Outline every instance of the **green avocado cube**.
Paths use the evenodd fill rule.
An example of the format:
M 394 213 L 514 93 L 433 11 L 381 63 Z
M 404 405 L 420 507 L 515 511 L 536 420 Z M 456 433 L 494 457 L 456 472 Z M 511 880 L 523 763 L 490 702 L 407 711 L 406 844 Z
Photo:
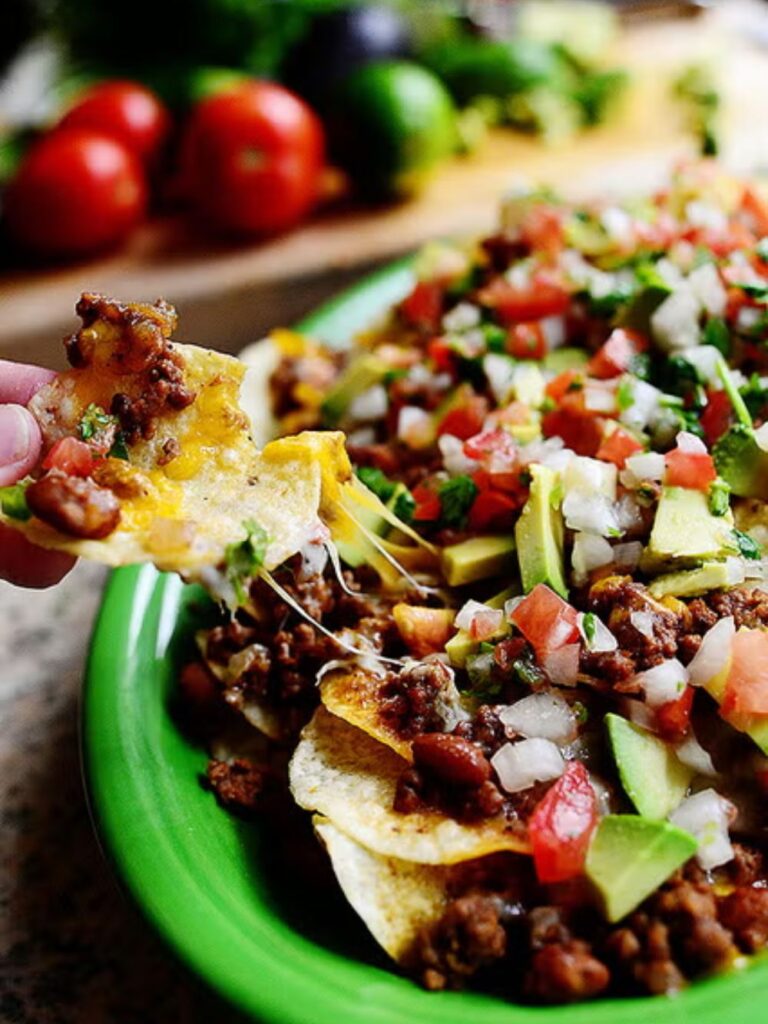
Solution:
M 652 819 L 665 819 L 679 804 L 685 795 L 694 772 L 678 760 L 670 746 L 658 737 L 614 713 L 609 713 L 604 717 L 611 747 L 623 788 L 640 815 Z
M 664 486 L 658 504 L 648 546 L 642 557 L 641 568 L 651 574 L 669 570 L 697 567 L 702 561 L 722 559 L 730 555 L 739 555 L 739 550 L 733 534 L 733 519 L 730 512 L 723 516 L 715 516 L 710 511 L 707 496 L 704 492 L 688 488 Z
M 698 568 L 658 576 L 649 586 L 649 593 L 657 600 L 666 596 L 685 597 L 693 597 L 710 591 L 732 585 L 731 571 L 728 562 L 708 562 Z
M 441 564 L 443 574 L 449 586 L 458 586 L 503 574 L 514 566 L 515 541 L 513 537 L 501 535 L 476 536 L 445 548 L 442 550 Z
M 365 353 L 353 360 L 344 370 L 323 402 L 321 409 L 325 424 L 335 426 L 343 416 L 349 406 L 356 397 L 380 382 L 391 368 L 384 361 L 370 353 Z
M 540 583 L 545 583 L 564 598 L 568 598 L 568 590 L 564 575 L 563 541 L 564 527 L 558 499 L 558 476 L 552 469 L 539 465 L 532 465 L 531 470 L 532 477 L 529 497 L 514 530 L 523 589 L 526 594 Z

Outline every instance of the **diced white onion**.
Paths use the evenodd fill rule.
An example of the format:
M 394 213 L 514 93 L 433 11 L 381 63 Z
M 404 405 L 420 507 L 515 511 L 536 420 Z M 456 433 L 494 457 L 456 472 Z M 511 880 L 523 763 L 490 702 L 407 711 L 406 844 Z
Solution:
M 510 357 L 497 353 L 489 353 L 483 357 L 483 370 L 494 397 L 498 405 L 505 404 L 512 391 L 515 371 L 515 363 Z
M 481 318 L 481 312 L 478 306 L 467 302 L 461 302 L 442 317 L 442 326 L 446 331 L 459 333 L 468 329 L 476 327 L 480 322 Z
M 432 432 L 432 419 L 426 411 L 416 406 L 403 406 L 399 413 L 397 429 L 397 437 L 408 445 L 418 447 L 429 442 Z
M 357 395 L 350 404 L 347 411 L 349 418 L 356 422 L 368 422 L 382 418 L 386 415 L 388 408 L 388 398 L 386 390 L 382 385 L 378 384 Z
M 602 653 L 617 650 L 618 642 L 614 635 L 594 612 L 591 620 L 593 625 L 592 636 L 588 636 L 584 628 L 584 614 L 580 613 L 578 619 L 579 629 L 587 649 L 594 653 Z
M 467 457 L 464 453 L 464 442 L 453 435 L 443 433 L 438 440 L 438 444 L 443 460 L 444 467 L 450 475 L 469 475 L 477 469 L 479 464 L 476 460 Z
M 692 769 L 698 774 L 708 776 L 714 776 L 718 774 L 715 769 L 710 755 L 701 745 L 691 731 L 684 741 L 675 745 L 675 753 L 679 761 Z
M 739 330 L 746 331 L 750 331 L 756 327 L 760 323 L 762 315 L 761 310 L 753 307 L 745 306 L 740 309 L 736 318 L 736 325 Z
M 714 263 L 708 262 L 703 264 L 691 272 L 687 279 L 687 284 L 706 311 L 715 316 L 722 316 L 725 311 L 727 302 L 727 294 Z
M 603 494 L 593 494 L 583 491 L 570 491 L 563 501 L 562 509 L 566 524 L 571 529 L 604 536 L 619 536 L 621 531 L 613 502 Z
M 650 669 L 638 674 L 635 679 L 642 687 L 645 693 L 647 703 L 653 708 L 675 700 L 680 697 L 688 680 L 688 674 L 684 666 L 676 659 L 668 659 Z
M 520 735 L 529 738 L 543 738 L 561 745 L 569 742 L 575 738 L 577 733 L 577 717 L 566 701 L 556 694 L 540 692 L 532 694 L 503 709 L 498 716 L 504 726 L 508 736 Z
M 642 635 L 651 640 L 654 636 L 654 616 L 651 612 L 637 611 L 630 612 L 630 621 L 633 627 Z
M 705 870 L 710 870 L 731 860 L 734 854 L 727 829 L 734 806 L 712 789 L 707 789 L 685 799 L 670 816 L 670 821 L 678 827 L 690 833 L 698 841 L 699 847 L 696 856 L 699 863 Z
M 646 703 L 636 699 L 626 698 L 622 703 L 622 710 L 625 715 L 632 723 L 654 733 L 657 728 L 657 721 L 654 713 Z
M 711 345 L 702 345 L 685 351 L 683 355 L 687 362 L 694 366 L 701 378 L 712 387 L 722 387 L 718 372 L 718 366 L 720 355 L 718 349 Z
M 736 557 L 730 557 L 726 559 L 727 583 L 730 586 L 734 586 L 744 582 L 746 576 L 744 559 Z
M 612 547 L 605 538 L 595 534 L 579 532 L 575 535 L 572 553 L 572 563 L 575 575 L 580 583 L 585 581 L 589 573 L 594 569 L 611 563 L 614 556 Z
M 674 352 L 697 346 L 700 341 L 699 317 L 701 312 L 701 302 L 690 287 L 682 286 L 673 291 L 656 309 L 651 316 L 650 321 L 653 334 L 660 348 L 667 352 Z
M 754 438 L 759 448 L 764 451 L 768 451 L 768 421 L 754 431 Z
M 525 599 L 527 595 L 517 595 L 505 601 L 504 608 L 504 616 L 507 621 L 510 621 L 512 615 L 516 609 Z
M 604 461 L 583 456 L 575 456 L 570 461 L 564 473 L 563 484 L 565 492 L 574 491 L 584 491 L 591 495 L 596 494 L 601 494 L 613 501 L 616 496 L 617 474 L 617 467 L 613 464 Z
M 453 623 L 460 629 L 469 630 L 476 615 L 487 612 L 492 610 L 489 606 L 470 598 L 463 606 L 457 614 Z
M 732 615 L 721 619 L 705 633 L 698 650 L 688 665 L 689 681 L 696 686 L 706 686 L 724 671 L 730 660 L 735 629 L 735 623 Z
M 520 448 L 519 453 L 519 461 L 524 465 L 535 463 L 550 465 L 553 457 L 561 455 L 565 447 L 562 438 L 555 436 L 550 438 L 532 441 Z
M 559 748 L 550 740 L 539 738 L 532 738 L 513 743 L 506 743 L 492 756 L 491 763 L 504 790 L 511 793 L 523 791 L 531 787 L 534 783 L 553 780 L 559 777 L 565 769 L 565 762 Z
M 619 530 L 623 534 L 636 529 L 642 527 L 643 523 L 642 515 L 639 504 L 633 496 L 629 494 L 624 494 L 614 505 Z
M 546 342 L 547 350 L 552 351 L 564 345 L 567 337 L 565 316 L 550 316 L 544 318 L 539 321 Z
M 617 566 L 621 568 L 630 569 L 636 568 L 639 563 L 643 550 L 643 544 L 637 540 L 616 545 L 613 549 L 614 560 Z
M 616 411 L 616 399 L 615 386 L 613 382 L 589 381 L 583 391 L 585 408 L 591 412 L 612 414 Z
M 647 480 L 662 481 L 665 471 L 665 460 L 663 454 L 654 452 L 648 452 L 632 455 L 626 461 L 626 468 L 630 470 L 637 480 Z
M 347 436 L 347 443 L 353 445 L 358 445 L 362 446 L 375 443 L 376 439 L 376 433 L 373 427 L 362 427 L 350 432 Z
M 626 426 L 639 431 L 643 430 L 658 415 L 662 392 L 658 389 L 644 381 L 630 376 L 624 378 L 631 393 L 632 404 L 620 412 L 619 417 L 620 422 Z
M 609 237 L 623 247 L 632 247 L 635 237 L 634 220 L 630 214 L 619 206 L 608 206 L 600 212 L 600 221 Z
M 563 645 L 552 651 L 543 659 L 542 666 L 553 684 L 561 686 L 574 686 L 577 680 L 581 645 L 577 643 Z
M 676 443 L 679 450 L 687 454 L 707 454 L 707 448 L 703 441 L 695 435 L 686 431 L 681 431 L 676 436 Z
M 696 199 L 688 202 L 685 207 L 685 219 L 691 226 L 706 228 L 716 232 L 724 231 L 728 225 L 727 216 L 721 208 L 711 203 Z M 705 266 L 712 266 L 712 264 L 705 264 Z

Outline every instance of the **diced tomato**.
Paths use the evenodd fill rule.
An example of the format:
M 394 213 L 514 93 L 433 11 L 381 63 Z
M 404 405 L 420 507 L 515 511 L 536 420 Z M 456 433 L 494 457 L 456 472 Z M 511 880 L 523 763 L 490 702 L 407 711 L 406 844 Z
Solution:
M 498 609 L 489 608 L 474 613 L 469 630 L 470 635 L 472 639 L 478 642 L 482 642 L 487 640 L 499 631 L 503 624 L 503 609 Z
M 707 403 L 701 414 L 700 421 L 708 445 L 712 446 L 726 431 L 730 425 L 732 417 L 732 406 L 727 394 L 724 390 L 717 391 L 712 390 L 707 393 Z
M 617 427 L 605 436 L 597 452 L 596 457 L 601 460 L 613 463 L 620 469 L 624 467 L 627 458 L 643 450 L 643 445 L 627 430 L 621 427 Z
M 471 530 L 482 531 L 489 529 L 496 529 L 511 528 L 523 499 L 501 491 L 491 490 L 482 490 L 475 499 L 469 512 L 468 525 Z
M 535 868 L 539 881 L 546 884 L 561 882 L 578 877 L 583 871 L 589 843 L 598 819 L 596 796 L 585 767 L 580 761 L 572 761 L 567 765 L 564 773 L 550 788 L 534 810 L 528 824 Z
M 667 485 L 706 491 L 718 475 L 711 454 L 702 452 L 689 452 L 676 448 L 665 455 L 666 473 L 665 481 Z
M 534 321 L 517 324 L 509 328 L 505 344 L 506 351 L 517 359 L 532 359 L 536 360 L 543 359 L 547 352 L 546 338 L 540 323 Z
M 546 281 L 535 281 L 525 287 L 516 287 L 499 276 L 481 291 L 480 301 L 494 309 L 502 325 L 509 326 L 518 323 L 539 320 L 546 317 L 566 313 L 570 303 L 569 293 L 561 286 L 555 283 Z
M 68 475 L 84 477 L 89 476 L 93 469 L 93 456 L 91 450 L 87 444 L 73 437 L 65 437 L 55 443 L 46 456 L 42 464 L 42 468 L 47 470 L 56 469 Z
M 751 216 L 754 222 L 756 231 L 758 237 L 763 237 L 768 235 L 768 204 L 763 198 L 753 187 L 749 185 L 745 187 L 742 199 L 742 209 Z
M 544 584 L 538 584 L 514 610 L 510 616 L 510 620 L 519 630 L 534 649 L 539 661 L 543 661 L 546 656 L 567 644 L 577 642 L 579 638 L 578 615 L 575 609 Z
M 520 230 L 522 239 L 538 254 L 544 254 L 549 257 L 556 257 L 562 250 L 565 242 L 562 220 L 562 213 L 558 208 L 541 204 L 536 204 L 525 217 Z
M 496 454 L 507 456 L 513 461 L 517 456 L 517 447 L 514 440 L 508 432 L 500 428 L 486 430 L 478 433 L 465 440 L 463 448 L 464 454 L 469 458 L 482 461 L 489 455 Z
M 434 363 L 437 370 L 454 374 L 456 366 L 456 354 L 448 341 L 441 337 L 437 337 L 430 341 L 427 348 L 428 354 Z
M 402 638 L 409 650 L 415 657 L 420 658 L 443 651 L 445 645 L 455 631 L 454 622 L 455 612 L 451 609 L 422 607 L 399 603 L 393 607 L 392 612 L 395 623 Z
M 637 355 L 647 349 L 647 342 L 641 335 L 633 331 L 617 327 L 611 334 L 604 344 L 592 358 L 587 366 L 587 372 L 592 376 L 601 379 L 609 379 L 617 376 L 629 370 L 633 361 Z
M 678 699 L 663 704 L 656 708 L 656 723 L 661 737 L 670 742 L 678 742 L 683 740 L 690 727 L 690 720 L 694 694 L 694 687 L 687 685 Z
M 438 435 L 450 434 L 463 440 L 467 440 L 482 431 L 483 424 L 488 411 L 488 403 L 484 397 L 474 394 L 460 405 L 448 411 L 438 425 Z
M 425 330 L 436 331 L 440 324 L 443 306 L 443 288 L 439 283 L 428 282 L 418 282 L 412 291 L 400 304 L 399 309 L 400 313 L 409 325 Z
M 562 408 L 542 416 L 542 431 L 545 437 L 557 436 L 562 438 L 566 446 L 580 455 L 594 457 L 602 443 L 605 420 L 583 411 Z
M 584 373 L 575 369 L 569 369 L 562 372 L 548 382 L 545 388 L 545 394 L 554 401 L 558 402 L 568 393 L 574 394 L 579 393 L 583 390 L 584 382 Z
M 413 519 L 417 521 L 435 521 L 440 518 L 441 510 L 441 503 L 437 492 L 430 489 L 421 483 L 413 490 L 412 495 L 415 502 L 415 506 L 413 514 Z
M 721 706 L 721 714 L 730 721 L 747 716 L 768 716 L 768 632 L 758 629 L 737 631 L 732 642 L 732 657 Z

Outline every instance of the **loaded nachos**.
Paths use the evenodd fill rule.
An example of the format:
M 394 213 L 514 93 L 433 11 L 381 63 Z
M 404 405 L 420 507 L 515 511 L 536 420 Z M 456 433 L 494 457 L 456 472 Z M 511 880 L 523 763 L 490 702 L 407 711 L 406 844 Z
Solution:
M 203 580 L 230 610 L 198 637 L 201 659 L 182 670 L 181 694 L 214 731 L 207 781 L 222 803 L 237 811 L 269 813 L 275 793 L 309 811 L 343 892 L 385 951 L 428 988 L 485 987 L 517 1001 L 566 1002 L 610 994 L 675 992 L 696 976 L 741 965 L 768 942 L 768 871 L 763 862 L 768 740 L 768 599 L 764 547 L 768 542 L 768 203 L 760 188 L 707 164 L 681 168 L 666 189 L 644 200 L 574 205 L 535 191 L 507 199 L 497 234 L 470 243 L 429 245 L 415 262 L 415 286 L 382 323 L 342 352 L 291 332 L 275 332 L 269 343 L 278 364 L 254 402 L 269 403 L 284 439 L 257 451 L 236 401 L 241 368 L 232 359 L 171 343 L 168 307 L 124 307 L 90 295 L 83 298 L 84 327 L 69 344 L 74 369 L 32 400 L 49 449 L 38 476 L 2 499 L 4 515 L 36 540 L 118 562 L 146 558 Z M 113 500 L 119 517 L 87 534 L 90 511 Z M 142 493 L 121 489 L 138 474 Z M 232 719 L 253 727 L 245 741 Z

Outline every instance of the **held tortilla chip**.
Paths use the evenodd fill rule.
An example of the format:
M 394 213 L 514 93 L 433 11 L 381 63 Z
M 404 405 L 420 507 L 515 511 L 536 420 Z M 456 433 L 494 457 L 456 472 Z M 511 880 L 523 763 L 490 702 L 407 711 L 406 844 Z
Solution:
M 248 418 L 239 405 L 239 391 L 245 368 L 237 360 L 217 352 L 169 342 L 176 318 L 172 308 L 161 302 L 154 305 L 125 305 L 94 295 L 84 295 L 77 307 L 84 326 L 66 342 L 73 369 L 58 376 L 35 395 L 28 406 L 40 425 L 46 450 L 63 437 L 75 437 L 96 444 L 100 430 L 112 445 L 106 457 L 96 458 L 91 477 L 49 479 L 50 489 L 43 504 L 38 481 L 26 495 L 33 515 L 25 520 L 1 516 L 35 543 L 114 565 L 151 560 L 161 569 L 191 571 L 222 562 L 228 545 L 242 539 L 250 521 L 267 534 L 262 564 L 267 570 L 283 562 L 317 534 L 322 507 L 338 501 L 340 483 L 352 475 L 341 434 L 308 434 L 273 442 L 259 453 L 250 435 Z M 78 495 L 66 506 L 67 492 L 80 486 L 95 491 L 120 511 L 118 523 L 102 534 L 78 523 Z
M 420 864 L 374 853 L 348 837 L 328 819 L 319 817 L 314 820 L 315 829 L 329 855 L 335 875 L 346 898 L 379 944 L 396 961 L 405 963 L 421 929 L 434 923 L 439 919 L 448 900 L 449 882 L 457 869 L 447 866 Z
M 523 825 L 508 823 L 501 817 L 470 823 L 459 822 L 435 809 L 406 814 L 393 811 L 393 803 L 398 777 L 408 763 L 391 750 L 321 707 L 305 729 L 291 761 L 289 771 L 290 786 L 296 802 L 304 809 L 314 811 L 330 819 L 334 826 L 368 849 L 383 856 L 426 864 L 449 865 L 499 851 L 530 852 Z

